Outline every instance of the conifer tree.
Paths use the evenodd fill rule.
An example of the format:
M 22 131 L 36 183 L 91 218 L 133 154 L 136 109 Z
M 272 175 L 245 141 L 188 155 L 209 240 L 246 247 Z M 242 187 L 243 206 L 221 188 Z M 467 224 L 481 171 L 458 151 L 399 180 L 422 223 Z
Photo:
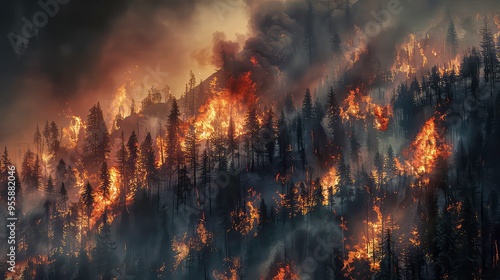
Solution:
M 106 161 L 105 161 L 101 164 L 99 174 L 99 186 L 100 192 L 105 202 L 109 201 L 110 195 L 110 191 L 111 183 L 109 171 Z
M 270 109 L 266 111 L 266 113 L 265 118 L 263 126 L 263 131 L 265 134 L 265 143 L 264 143 L 269 162 L 270 164 L 271 162 L 272 165 L 275 152 L 275 132 L 274 123 L 273 116 L 274 118 L 274 113 L 272 109 Z
M 34 133 L 33 143 L 35 147 L 36 153 L 40 155 L 42 152 L 42 137 L 41 133 L 39 129 L 38 123 L 37 122 L 36 128 L 35 135 Z
M 331 155 L 333 158 L 339 160 L 341 152 L 344 145 L 344 135 L 345 133 L 340 114 L 340 109 L 334 93 L 333 87 L 330 87 L 328 95 L 327 112 L 328 122 L 328 126 L 332 142 L 331 145 Z
M 170 113 L 168 117 L 167 130 L 167 144 L 166 151 L 167 167 L 171 172 L 177 168 L 175 164 L 180 164 L 181 157 L 180 134 L 180 126 L 181 122 L 180 117 L 180 112 L 175 98 L 173 98 Z
M 140 148 L 139 165 L 140 167 L 141 179 L 144 185 L 147 187 L 150 192 L 152 184 L 156 182 L 157 177 L 155 164 L 156 162 L 156 157 L 155 152 L 153 148 L 153 141 L 150 133 L 148 133 L 145 138 Z
M 193 186 L 197 187 L 197 176 L 198 178 L 197 172 L 199 168 L 198 163 L 198 159 L 199 149 L 201 145 L 199 142 L 197 132 L 195 126 L 191 125 L 189 128 L 185 143 L 186 148 L 187 162 L 189 164 L 190 170 L 192 173 Z
M 89 231 L 90 229 L 90 221 L 93 209 L 94 199 L 94 191 L 92 187 L 89 182 L 87 182 L 84 187 L 83 191 L 82 191 L 80 199 L 83 205 L 84 210 L 87 217 L 87 227 Z
M 127 162 L 127 169 L 126 173 L 128 174 L 128 178 L 129 180 L 127 182 L 128 186 L 127 187 L 131 189 L 135 189 L 137 182 L 137 164 L 139 157 L 139 145 L 137 137 L 135 133 L 135 131 L 132 131 L 127 143 L 127 151 L 128 155 Z
M 255 160 L 258 147 L 259 139 L 259 124 L 257 112 L 257 105 L 253 102 L 248 108 L 246 113 L 244 127 L 246 132 L 245 137 L 245 141 L 249 152 L 248 157 L 248 165 L 250 170 L 253 171 L 255 170 Z
M 121 140 L 119 148 L 116 155 L 118 167 L 118 170 L 120 174 L 120 180 L 121 184 L 120 189 L 120 204 L 125 205 L 126 201 L 127 193 L 126 185 L 128 184 L 128 177 L 129 175 L 127 171 L 128 171 L 128 159 L 129 155 L 125 145 L 125 140 L 123 131 L 122 130 L 121 136 Z
M 63 208 L 65 211 L 67 206 L 66 206 L 68 199 L 68 193 L 64 183 L 62 183 L 59 192 L 61 200 L 63 204 Z
M 483 62 L 484 72 L 484 77 L 486 82 L 492 81 L 493 84 L 496 80 L 497 73 L 500 63 L 498 59 L 492 30 L 488 26 L 487 18 L 484 18 L 483 22 L 483 26 L 481 29 L 480 33 L 482 37 L 481 45 L 482 51 Z
M 307 88 L 306 91 L 302 105 L 302 118 L 306 125 L 309 125 L 312 120 L 313 116 L 313 108 L 312 97 L 309 88 Z
M 448 48 L 452 57 L 450 58 L 452 59 L 456 57 L 458 48 L 458 38 L 453 20 L 449 18 L 449 23 L 446 40 Z
M 110 151 L 111 142 L 108 130 L 104 120 L 103 114 L 99 102 L 90 109 L 90 112 L 87 118 L 85 133 L 85 137 L 82 161 L 87 171 L 91 174 L 97 174 L 102 162 L 106 161 Z

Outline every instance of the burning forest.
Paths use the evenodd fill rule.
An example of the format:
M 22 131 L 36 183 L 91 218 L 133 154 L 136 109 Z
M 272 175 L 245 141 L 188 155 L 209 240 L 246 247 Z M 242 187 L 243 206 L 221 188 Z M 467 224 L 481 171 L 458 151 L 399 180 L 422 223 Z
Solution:
M 6 4 L 12 14 L 33 12 L 33 17 L 3 18 L 9 45 L 2 53 L 13 52 L 0 73 L 2 101 L 0 127 L 0 211 L 2 218 L 0 279 L 199 279 L 234 280 L 381 279 L 500 279 L 500 109 L 500 5 L 495 1 L 381 1 L 251 0 L 231 1 L 111 1 L 90 21 L 87 17 L 95 12 L 94 2 L 47 0 L 36 6 L 22 2 Z

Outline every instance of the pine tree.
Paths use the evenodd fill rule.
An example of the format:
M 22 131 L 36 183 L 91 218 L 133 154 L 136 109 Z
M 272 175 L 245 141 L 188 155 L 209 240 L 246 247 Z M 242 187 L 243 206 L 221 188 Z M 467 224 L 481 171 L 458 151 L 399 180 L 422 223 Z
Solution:
M 106 161 L 104 161 L 101 165 L 99 173 L 99 186 L 100 192 L 105 202 L 109 202 L 108 201 L 110 197 L 110 190 L 111 184 L 109 170 Z
M 272 165 L 275 152 L 275 131 L 273 118 L 274 116 L 274 112 L 270 109 L 266 111 L 266 113 L 265 118 L 263 126 L 263 132 L 264 130 L 266 136 L 265 143 L 264 143 L 269 162 L 270 164 L 271 162 Z
M 180 164 L 181 157 L 180 134 L 180 126 L 181 122 L 180 117 L 180 112 L 175 98 L 173 98 L 170 113 L 168 117 L 167 130 L 167 143 L 166 152 L 167 166 L 170 171 L 173 171 L 176 164 Z
M 387 156 L 384 164 L 387 176 L 390 178 L 394 177 L 396 174 L 397 170 L 394 152 L 392 146 L 393 145 L 389 145 L 387 152 Z
M 442 211 L 441 216 L 438 223 L 437 230 L 437 234 L 435 240 L 439 252 L 437 256 L 436 274 L 439 279 L 443 278 L 446 275 L 451 276 L 454 265 L 455 259 L 458 253 L 456 246 L 456 236 L 454 223 L 452 219 L 452 213 L 450 213 L 449 209 L 445 206 Z
M 195 88 L 196 83 L 196 79 L 194 74 L 191 70 L 190 72 L 189 87 L 189 94 L 190 92 L 189 101 L 189 114 L 190 116 L 194 116 L 196 112 L 196 100 L 197 100 Z
M 50 125 L 50 134 L 49 141 L 50 145 L 49 148 L 49 152 L 55 157 L 56 157 L 59 151 L 60 146 L 59 131 L 59 130 L 55 122 L 53 120 Z
M 187 162 L 189 165 L 190 169 L 192 173 L 193 184 L 196 188 L 197 186 L 197 182 L 198 160 L 198 156 L 200 145 L 197 134 L 195 126 L 191 125 L 189 129 L 185 142 L 186 151 L 187 155 Z
M 153 148 L 153 143 L 152 138 L 149 132 L 141 145 L 140 150 L 139 162 L 141 177 L 141 179 L 144 185 L 147 186 L 149 191 L 151 190 L 151 185 L 156 181 L 157 177 L 155 164 L 156 162 L 156 157 L 155 152 Z
M 115 265 L 116 261 L 116 257 L 114 252 L 115 248 L 116 250 L 115 243 L 111 240 L 110 229 L 107 223 L 107 213 L 105 212 L 103 216 L 103 225 L 100 230 L 96 237 L 96 245 L 93 258 L 96 265 L 97 271 L 101 280 L 109 280 L 113 279 L 112 271 Z
M 121 136 L 121 140 L 119 148 L 116 155 L 118 167 L 118 170 L 120 174 L 120 180 L 121 184 L 120 189 L 120 199 L 121 205 L 125 205 L 126 202 L 127 192 L 126 186 L 128 181 L 128 159 L 129 155 L 125 145 L 125 140 L 123 131 L 122 130 Z
M 300 115 L 298 116 L 297 125 L 297 133 L 296 131 L 297 139 L 297 151 L 299 152 L 301 161 L 301 165 L 304 170 L 307 164 L 307 163 L 304 145 L 303 132 L 304 129 L 302 123 L 302 119 Z
M 49 175 L 47 182 L 47 184 L 45 190 L 46 196 L 50 198 L 54 193 L 54 185 L 53 180 L 51 175 Z
M 75 277 L 74 280 L 92 280 L 94 279 L 90 262 L 87 254 L 85 250 L 82 248 L 79 253 L 78 269 Z
M 127 186 L 131 189 L 135 189 L 137 182 L 137 164 L 139 157 L 139 145 L 137 137 L 135 133 L 135 131 L 133 131 L 130 136 L 127 143 L 127 151 L 128 155 L 127 162 L 127 172 L 126 172 L 129 176 L 129 181 L 127 182 Z
M 321 186 L 320 178 L 318 178 L 314 181 L 313 186 L 313 194 L 312 192 L 313 205 L 315 205 L 315 209 L 319 209 L 323 204 L 323 202 L 325 198 L 323 194 L 323 186 Z
M 206 147 L 203 151 L 201 164 L 200 169 L 201 167 L 201 184 L 203 185 L 205 194 L 210 192 L 211 173 L 210 162 L 209 154 Z M 209 213 L 212 214 L 212 195 L 208 194 L 209 202 Z
M 25 154 L 23 159 L 21 175 L 22 180 L 26 185 L 28 190 L 38 190 L 40 183 L 40 167 L 38 157 L 32 151 L 28 149 Z
M 103 113 L 99 103 L 90 109 L 90 113 L 87 118 L 85 133 L 85 137 L 82 161 L 86 170 L 91 174 L 97 174 L 102 162 L 106 161 L 110 151 L 111 142 L 108 130 L 104 120 Z
M 252 172 L 255 170 L 255 163 L 256 153 L 258 148 L 257 146 L 259 142 L 259 124 L 257 112 L 257 105 L 253 102 L 248 108 L 246 113 L 244 127 L 246 132 L 245 137 L 245 141 L 248 149 L 249 155 L 248 154 L 249 161 L 247 164 Z
M 374 165 L 376 169 L 377 173 L 378 181 L 379 188 L 382 185 L 383 181 L 383 172 L 384 164 L 383 157 L 377 150 L 377 152 L 374 159 Z
M 309 88 L 307 88 L 306 91 L 302 105 L 302 117 L 306 125 L 308 125 L 311 123 L 313 116 L 313 106 L 311 94 Z
M 0 171 L 3 173 L 8 171 L 10 166 L 12 165 L 12 161 L 10 159 L 8 151 L 6 146 L 5 145 L 3 153 L 0 159 Z
M 344 145 L 344 133 L 345 135 L 344 129 L 340 115 L 340 109 L 335 96 L 333 88 L 331 86 L 328 95 L 327 111 L 328 123 L 328 127 L 330 131 L 330 135 L 332 140 L 331 151 L 331 156 L 339 160 L 342 149 Z
M 39 129 L 38 123 L 37 122 L 36 128 L 35 135 L 34 133 L 33 143 L 35 147 L 36 153 L 40 155 L 42 152 L 42 136 Z
M 496 77 L 500 63 L 497 56 L 495 44 L 493 34 L 491 30 L 488 25 L 487 18 L 484 18 L 483 28 L 482 26 L 480 33 L 482 37 L 481 46 L 482 50 L 484 73 L 484 77 L 486 82 L 492 81 L 493 84 L 496 80 Z
M 435 94 L 438 104 L 440 104 L 442 100 L 441 87 L 441 75 L 436 65 L 431 68 L 431 73 L 429 77 L 430 86 Z
M 187 168 L 184 166 L 179 168 L 178 172 L 177 191 L 177 210 L 182 203 L 185 206 L 187 202 L 190 195 L 191 189 L 191 182 L 188 176 L 187 172 Z
M 352 130 L 351 133 L 350 143 L 351 149 L 350 158 L 351 156 L 351 161 L 358 166 L 360 154 L 360 150 L 361 146 L 358 141 L 357 137 L 354 130 Z
M 61 159 L 56 167 L 56 185 L 58 185 L 58 186 L 65 182 L 67 182 L 68 178 L 68 170 L 66 166 L 66 164 L 63 159 Z
M 94 199 L 94 191 L 92 187 L 88 181 L 85 185 L 80 198 L 87 217 L 87 227 L 89 231 L 90 229 L 90 221 L 93 209 Z
M 258 224 L 261 229 L 269 222 L 268 214 L 267 210 L 267 206 L 264 199 L 262 198 L 261 198 L 258 212 L 259 214 L 259 219 Z
M 63 204 L 63 209 L 66 210 L 67 206 L 68 197 L 68 193 L 64 183 L 63 184 L 62 182 L 61 187 L 59 192 L 61 200 Z
M 397 279 L 401 279 L 400 271 L 399 270 L 398 259 L 396 255 L 394 247 L 394 243 L 390 229 L 388 229 L 383 244 L 383 255 L 382 260 L 380 265 L 381 267 L 380 271 L 375 279 L 393 280 Z
M 50 152 L 51 143 L 50 145 L 50 128 L 48 120 L 47 119 L 43 130 L 43 136 L 45 140 L 45 145 Z
M 323 107 L 320 101 L 319 102 L 319 98 L 316 98 L 314 103 L 313 110 L 313 115 L 314 125 L 316 126 L 320 126 L 323 119 L 325 115 L 325 112 Z
M 234 158 L 235 152 L 239 151 L 238 150 L 238 143 L 236 138 L 236 134 L 234 121 L 232 117 L 230 117 L 229 121 L 227 137 L 227 146 L 228 154 L 230 155 L 231 159 L 231 167 L 234 168 Z
M 279 153 L 281 160 L 287 159 L 286 158 L 286 151 L 287 153 L 289 143 L 288 138 L 288 131 L 287 127 L 286 118 L 283 111 L 282 110 L 280 118 L 277 125 L 278 127 L 278 137 Z
M 57 209 L 52 212 L 54 213 L 51 220 L 51 230 L 52 234 L 50 242 L 52 249 L 52 254 L 51 258 L 56 262 L 58 261 L 58 258 L 63 258 L 64 250 L 64 221 L 63 217 Z M 58 267 L 55 272 L 55 274 L 61 274 L 61 267 Z
M 449 22 L 449 24 L 447 34 L 447 38 L 446 42 L 451 55 L 452 55 L 451 59 L 453 59 L 456 57 L 458 48 L 458 38 L 453 20 L 450 17 Z
M 459 252 L 455 269 L 455 274 L 458 279 L 478 279 L 480 266 L 480 254 L 478 244 L 479 228 L 477 218 L 477 214 L 473 206 L 473 197 L 475 197 L 474 188 L 464 191 L 463 198 L 463 203 L 460 215 L 461 220 L 458 240 L 460 245 L 457 252 Z

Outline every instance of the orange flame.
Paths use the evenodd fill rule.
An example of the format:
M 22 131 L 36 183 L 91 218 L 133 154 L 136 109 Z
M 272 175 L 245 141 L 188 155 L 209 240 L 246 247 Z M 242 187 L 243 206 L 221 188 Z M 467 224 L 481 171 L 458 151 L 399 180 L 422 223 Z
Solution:
M 299 274 L 294 272 L 291 265 L 290 264 L 286 264 L 286 265 L 279 267 L 277 275 L 272 278 L 274 280 L 300 280 Z
M 328 196 L 329 188 L 332 187 L 335 191 L 335 188 L 338 184 L 339 180 L 340 180 L 335 167 L 333 167 L 321 178 L 320 182 L 322 187 L 322 192 L 324 200 L 323 201 L 323 205 L 328 205 L 329 201 L 328 200 Z
M 212 274 L 215 280 L 237 280 L 241 278 L 238 275 L 239 272 L 241 268 L 241 263 L 240 258 L 236 257 L 232 259 L 225 259 L 226 262 L 230 262 L 232 264 L 231 265 L 228 272 L 220 273 L 215 270 L 214 270 Z
M 176 270 L 179 265 L 182 261 L 186 259 L 189 254 L 192 243 L 192 241 L 188 239 L 187 233 L 184 233 L 180 239 L 174 238 L 172 242 L 172 249 L 176 254 L 174 258 L 174 270 Z
M 247 191 L 249 193 L 246 204 L 248 208 L 248 212 L 243 209 L 237 212 L 232 210 L 231 215 L 233 222 L 233 228 L 238 231 L 244 236 L 248 234 L 252 231 L 259 221 L 260 215 L 258 211 L 258 204 L 260 201 L 260 194 L 257 194 L 257 192 L 251 189 Z M 258 235 L 255 231 L 254 236 Z
M 120 173 L 116 167 L 112 167 L 109 169 L 110 181 L 109 196 L 106 200 L 100 192 L 94 197 L 94 208 L 91 215 L 90 226 L 93 228 L 102 217 L 106 208 L 107 214 L 107 222 L 112 224 L 112 222 L 121 209 L 119 208 L 121 187 Z M 133 191 L 127 194 L 126 201 L 127 205 L 132 202 L 134 195 Z
M 405 153 L 408 159 L 405 163 L 407 168 L 403 170 L 408 170 L 419 178 L 431 174 L 436 165 L 437 161 L 439 157 L 448 158 L 451 154 L 451 148 L 445 141 L 443 136 L 438 131 L 436 123 L 436 118 L 432 116 L 424 125 L 409 148 Z M 400 168 L 403 167 L 399 163 Z
M 172 242 L 172 249 L 176 254 L 174 257 L 174 270 L 176 270 L 180 263 L 186 259 L 191 251 L 191 250 L 200 251 L 207 246 L 211 244 L 213 238 L 213 234 L 206 229 L 204 217 L 199 221 L 196 231 L 198 235 L 192 239 L 188 237 L 187 233 L 185 233 L 179 238 L 174 238 Z
M 81 130 L 86 128 L 85 123 L 83 122 L 81 117 L 76 116 L 69 114 L 66 116 L 70 121 L 70 122 L 68 126 L 63 128 L 63 137 L 68 139 L 69 142 L 67 146 L 68 148 L 73 149 L 77 146 L 78 143 Z
M 356 90 L 351 90 L 349 95 L 344 101 L 340 109 L 340 113 L 344 121 L 355 120 L 364 120 L 368 116 L 374 117 L 374 127 L 378 129 L 383 131 L 387 130 L 390 120 L 393 115 L 392 108 L 390 105 L 383 106 L 374 104 L 370 96 L 363 96 L 359 88 L 356 88 Z
M 251 79 L 251 73 L 247 72 L 238 78 L 231 81 L 235 86 L 237 92 L 233 92 L 228 88 L 224 88 L 218 91 L 218 82 L 216 78 L 211 82 L 211 96 L 206 103 L 199 109 L 199 114 L 195 119 L 191 120 L 194 124 L 200 140 L 207 140 L 214 133 L 226 133 L 229 127 L 231 118 L 233 118 L 235 129 L 235 137 L 243 134 L 243 130 L 245 111 L 250 103 L 257 101 L 256 92 L 256 85 Z

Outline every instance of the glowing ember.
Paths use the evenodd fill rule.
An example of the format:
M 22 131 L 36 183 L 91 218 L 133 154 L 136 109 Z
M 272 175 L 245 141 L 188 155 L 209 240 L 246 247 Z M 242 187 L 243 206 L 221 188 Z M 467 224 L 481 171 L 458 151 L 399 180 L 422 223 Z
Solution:
M 356 245 L 351 249 L 353 250 L 348 251 L 347 258 L 343 260 L 343 266 L 342 271 L 344 272 L 344 276 L 347 277 L 354 271 L 355 267 L 353 264 L 356 260 L 368 260 L 369 258 L 365 248 L 362 248 L 364 247 L 360 245 Z
M 238 274 L 241 268 L 241 262 L 240 258 L 236 257 L 232 259 L 225 259 L 225 261 L 231 263 L 231 265 L 228 270 L 227 272 L 221 273 L 220 273 L 215 270 L 212 274 L 215 280 L 236 280 L 240 279 L 240 278 Z
M 274 280 L 300 280 L 299 274 L 295 272 L 291 265 L 288 264 L 280 267 L 279 267 L 277 275 L 272 278 Z
M 174 270 L 176 270 L 179 265 L 182 261 L 186 259 L 190 252 L 191 240 L 189 240 L 187 235 L 185 232 L 180 239 L 174 238 L 172 242 L 172 250 L 176 253 L 174 264 Z
M 202 245 L 209 245 L 213 237 L 213 234 L 207 231 L 205 224 L 205 220 L 204 219 L 200 219 L 197 229 L 197 231 L 198 237 Z
M 204 218 L 200 219 L 196 230 L 197 236 L 193 238 L 188 237 L 187 233 L 185 233 L 179 238 L 174 238 L 172 242 L 172 249 L 175 254 L 174 260 L 175 258 L 174 266 L 174 270 L 176 270 L 180 263 L 186 259 L 191 251 L 191 250 L 200 251 L 207 246 L 211 244 L 213 238 L 213 234 L 206 229 L 205 222 Z
M 246 235 L 250 233 L 258 223 L 260 216 L 258 210 L 258 205 L 260 201 L 260 194 L 257 194 L 257 192 L 251 189 L 248 192 L 249 194 L 247 198 L 246 206 L 248 207 L 248 210 L 243 209 L 237 212 L 235 211 L 231 212 L 231 216 L 233 221 L 233 228 L 238 231 L 243 235 Z M 255 231 L 254 236 L 258 235 Z
M 355 90 L 351 90 L 349 95 L 344 101 L 340 109 L 340 113 L 344 121 L 357 120 L 365 120 L 368 116 L 372 116 L 374 119 L 374 127 L 378 129 L 383 131 L 387 130 L 390 119 L 393 115 L 392 111 L 392 107 L 389 105 L 383 106 L 374 104 L 370 96 L 363 96 L 359 88 Z

